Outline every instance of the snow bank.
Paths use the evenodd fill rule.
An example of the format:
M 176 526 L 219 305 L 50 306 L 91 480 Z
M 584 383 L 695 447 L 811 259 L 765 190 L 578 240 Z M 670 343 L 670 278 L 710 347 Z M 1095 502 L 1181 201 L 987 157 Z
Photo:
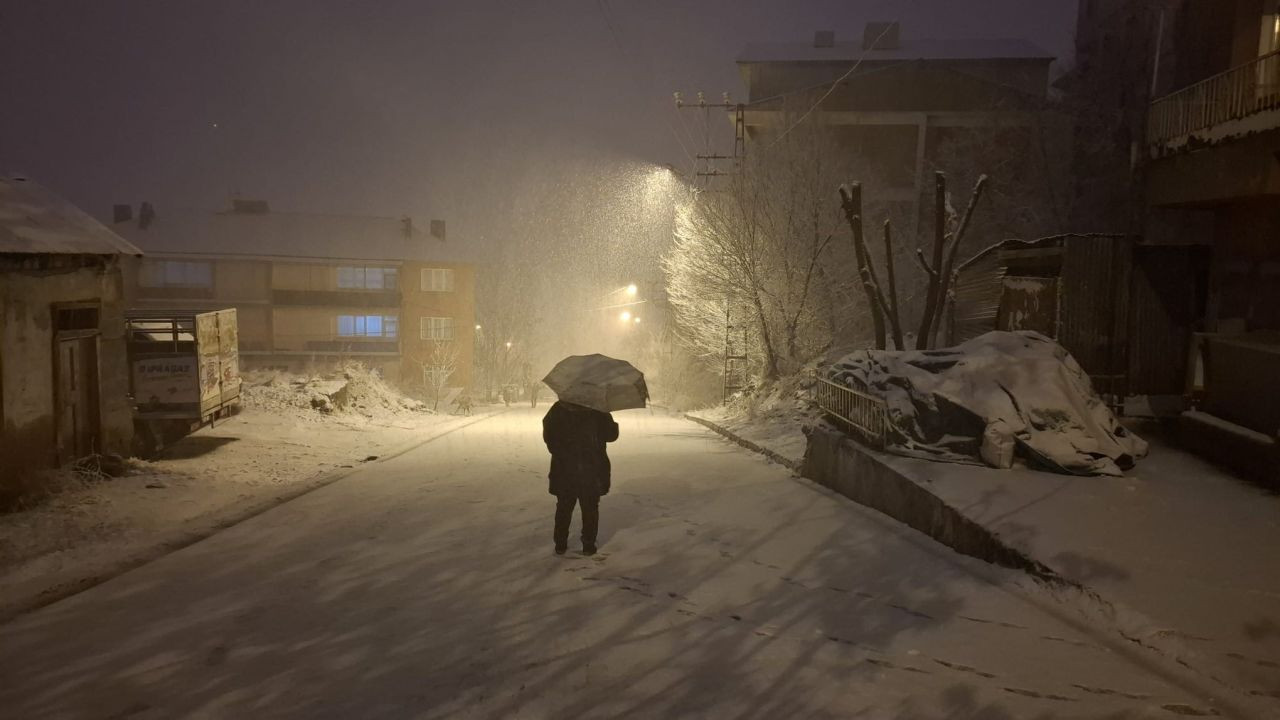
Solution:
M 362 365 L 350 364 L 326 376 L 297 376 L 275 371 L 259 371 L 246 374 L 241 399 L 246 408 L 281 414 L 306 421 L 317 422 L 330 415 L 352 414 L 371 419 L 387 419 L 409 413 L 431 413 L 430 409 L 423 403 L 403 395 L 375 373 Z
M 1011 448 L 1034 464 L 1056 471 L 1082 475 L 1119 475 L 1147 453 L 1147 443 L 1126 430 L 1093 390 L 1087 374 L 1061 345 L 1036 332 L 990 332 L 956 347 L 931 351 L 890 351 L 862 350 L 846 356 L 827 369 L 830 380 L 885 399 L 891 429 L 888 450 L 906 455 L 944 461 L 979 463 L 1008 467 Z

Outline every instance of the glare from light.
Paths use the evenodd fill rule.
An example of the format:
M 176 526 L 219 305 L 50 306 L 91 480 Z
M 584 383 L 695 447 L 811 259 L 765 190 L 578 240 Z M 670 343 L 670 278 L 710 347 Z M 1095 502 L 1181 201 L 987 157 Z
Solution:
M 637 286 L 634 283 L 627 286 L 626 291 L 628 295 L 634 296 L 637 294 L 638 290 Z
M 638 324 L 641 320 L 641 318 L 637 316 L 637 317 L 634 318 L 634 322 Z
M 631 312 L 623 310 L 619 317 L 624 322 L 630 321 L 632 317 Z
M 512 342 L 509 341 L 505 343 L 506 348 L 509 349 L 512 347 Z
M 482 327 L 480 324 L 476 324 L 474 329 L 478 331 L 482 329 Z

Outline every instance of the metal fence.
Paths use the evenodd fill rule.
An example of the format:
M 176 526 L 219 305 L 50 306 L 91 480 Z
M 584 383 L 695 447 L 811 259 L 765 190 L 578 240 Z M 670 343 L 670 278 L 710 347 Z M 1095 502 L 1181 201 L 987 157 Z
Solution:
M 1280 109 L 1280 50 L 1265 55 L 1153 101 L 1149 109 L 1147 139 L 1150 144 L 1164 143 L 1219 124 L 1268 110 Z
M 814 378 L 811 391 L 814 402 L 830 417 L 859 439 L 877 449 L 883 448 L 886 444 L 888 423 L 885 401 L 860 391 L 820 378 Z

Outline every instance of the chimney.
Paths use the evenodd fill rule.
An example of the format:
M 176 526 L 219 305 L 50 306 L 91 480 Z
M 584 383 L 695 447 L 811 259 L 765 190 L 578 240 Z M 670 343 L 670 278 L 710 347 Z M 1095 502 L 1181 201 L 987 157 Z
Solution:
M 132 219 L 132 204 L 115 204 L 113 207 L 113 222 L 116 223 L 126 222 Z
M 156 215 L 152 203 L 143 201 L 140 205 L 138 216 L 138 227 L 145 230 L 153 221 Z
M 446 241 L 446 224 L 444 220 L 433 220 L 435 219 L 430 220 L 429 229 L 429 234 L 433 237 L 441 241 Z
M 864 29 L 863 50 L 891 50 L 900 48 L 899 29 L 899 22 L 868 22 Z
M 830 48 L 834 47 L 835 37 L 834 31 L 826 30 L 815 31 L 814 40 L 814 48 Z
M 268 202 L 264 200 L 260 200 L 237 198 L 232 198 L 232 212 L 238 214 L 266 214 L 270 212 Z

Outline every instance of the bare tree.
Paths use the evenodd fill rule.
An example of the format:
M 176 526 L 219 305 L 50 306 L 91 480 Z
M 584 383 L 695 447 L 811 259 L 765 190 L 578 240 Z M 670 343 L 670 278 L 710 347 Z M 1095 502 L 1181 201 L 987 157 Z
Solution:
M 828 190 L 842 175 L 838 150 L 826 131 L 811 121 L 776 142 L 765 144 L 747 158 L 722 191 L 697 193 L 678 209 L 674 246 L 662 258 L 670 299 L 682 340 L 709 359 L 723 354 L 731 328 L 747 337 L 749 352 L 762 380 L 771 381 L 792 373 L 830 345 L 837 326 L 832 293 L 844 274 L 831 250 L 837 234 L 841 232 L 835 203 Z
M 957 215 L 951 203 L 945 173 L 935 172 L 934 236 L 931 261 L 927 259 L 923 249 L 916 248 L 916 257 L 926 279 L 928 291 L 917 335 L 916 350 L 935 348 L 946 298 L 955 269 L 957 251 L 971 223 L 974 211 L 988 181 L 986 174 L 978 176 L 963 215 Z M 878 278 L 863 233 L 861 186 L 856 183 L 838 188 L 844 214 L 850 227 L 858 260 L 858 270 L 876 322 L 878 348 L 886 349 L 885 325 L 888 320 L 896 348 L 904 350 L 904 338 L 901 326 L 893 243 L 890 220 L 886 219 L 884 226 L 884 253 L 888 286 L 887 296 Z
M 433 411 L 437 411 L 441 397 L 451 377 L 458 368 L 459 350 L 451 340 L 435 340 L 430 351 L 414 359 L 421 371 L 421 381 L 424 388 L 433 400 Z

